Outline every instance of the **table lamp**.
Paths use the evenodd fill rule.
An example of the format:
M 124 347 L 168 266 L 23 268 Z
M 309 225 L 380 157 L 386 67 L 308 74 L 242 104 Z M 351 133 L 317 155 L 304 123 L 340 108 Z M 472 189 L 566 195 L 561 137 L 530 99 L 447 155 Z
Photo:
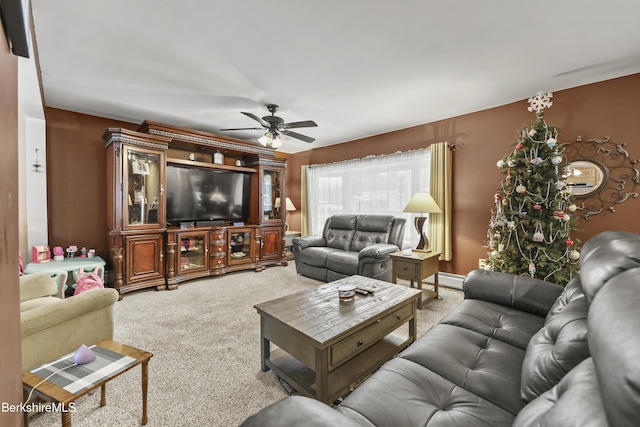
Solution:
M 403 210 L 403 212 L 418 213 L 442 213 L 442 211 L 429 193 L 423 193 L 419 192 L 414 194 L 410 201 Z M 415 227 L 420 237 L 420 240 L 417 247 L 412 251 L 421 252 L 429 252 L 429 243 L 427 234 L 423 230 L 424 224 L 428 217 L 428 216 L 416 216 L 414 221 Z
M 287 220 L 287 216 L 288 216 L 286 212 L 293 211 L 297 210 L 296 209 L 296 208 L 288 196 L 285 200 L 285 231 L 289 229 L 289 228 Z M 278 196 L 275 201 L 275 206 L 276 208 L 280 208 L 280 199 Z

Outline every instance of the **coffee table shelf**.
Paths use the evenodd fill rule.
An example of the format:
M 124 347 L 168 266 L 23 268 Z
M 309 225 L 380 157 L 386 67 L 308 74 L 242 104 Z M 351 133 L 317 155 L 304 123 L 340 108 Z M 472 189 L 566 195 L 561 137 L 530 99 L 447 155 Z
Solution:
M 359 276 L 354 276 L 254 306 L 261 317 L 262 359 L 262 371 L 272 370 L 300 393 L 329 404 L 348 393 L 352 388 L 416 339 L 416 310 L 420 291 L 393 284 Z M 339 302 L 337 287 L 347 283 L 362 283 L 363 279 L 380 288 L 374 295 L 363 296 L 358 294 L 352 302 Z
M 327 378 L 330 396 L 344 396 L 386 362 L 399 352 L 398 348 L 405 348 L 411 342 L 395 337 L 386 337 L 356 357 L 350 360 L 334 370 L 328 373 Z M 317 396 L 315 371 L 281 349 L 272 351 L 270 359 L 266 365 L 301 394 L 314 398 Z

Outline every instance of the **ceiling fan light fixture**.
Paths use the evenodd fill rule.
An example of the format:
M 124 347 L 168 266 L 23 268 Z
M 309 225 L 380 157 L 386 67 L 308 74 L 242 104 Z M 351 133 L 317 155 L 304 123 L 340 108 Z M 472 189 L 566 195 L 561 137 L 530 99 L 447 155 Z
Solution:
M 272 148 L 277 149 L 281 147 L 285 140 L 284 136 L 280 134 L 277 134 L 275 138 L 272 140 L 271 145 Z
M 260 144 L 266 147 L 267 146 L 271 146 L 274 140 L 273 135 L 271 132 L 267 132 L 257 140 L 261 143 Z

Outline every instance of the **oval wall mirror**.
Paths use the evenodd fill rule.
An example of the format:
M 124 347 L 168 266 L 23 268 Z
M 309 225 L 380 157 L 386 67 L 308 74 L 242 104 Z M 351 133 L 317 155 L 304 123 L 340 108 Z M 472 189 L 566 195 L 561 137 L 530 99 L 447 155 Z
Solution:
M 608 137 L 584 141 L 579 136 L 575 143 L 563 144 L 564 153 L 569 162 L 564 171 L 572 194 L 576 200 L 577 209 L 585 220 L 589 220 L 595 215 L 608 211 L 614 213 L 617 205 L 623 203 L 631 198 L 638 198 L 639 194 L 636 188 L 640 183 L 640 171 L 637 166 L 640 160 L 631 158 L 625 148 L 626 143 L 614 143 Z
M 599 192 L 604 186 L 608 178 L 608 173 L 606 167 L 597 161 L 589 159 L 578 159 L 570 162 L 567 166 L 565 170 L 567 177 L 566 181 L 573 195 L 577 198 L 585 197 Z

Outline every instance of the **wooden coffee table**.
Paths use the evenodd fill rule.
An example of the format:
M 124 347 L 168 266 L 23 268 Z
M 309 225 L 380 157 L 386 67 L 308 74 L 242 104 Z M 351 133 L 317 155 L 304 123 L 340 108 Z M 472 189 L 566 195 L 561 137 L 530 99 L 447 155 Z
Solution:
M 148 363 L 154 354 L 109 340 L 104 340 L 97 343 L 96 346 L 106 350 L 103 354 L 99 353 L 100 349 L 93 350 L 98 356 L 96 366 L 103 374 L 96 372 L 92 368 L 94 362 L 80 366 L 84 372 L 78 372 L 78 376 L 71 370 L 75 368 L 64 369 L 70 377 L 79 381 L 70 382 L 64 387 L 57 385 L 55 376 L 51 377 L 50 381 L 42 381 L 48 376 L 41 377 L 31 372 L 45 373 L 47 369 L 54 371 L 65 365 L 70 365 L 67 358 L 63 358 L 22 374 L 23 390 L 25 400 L 30 394 L 58 406 L 57 410 L 62 411 L 62 427 L 71 427 L 72 402 L 96 388 L 101 386 L 101 397 L 100 406 L 106 406 L 106 383 L 138 365 L 142 364 L 142 417 L 141 422 L 144 426 L 147 422 Z M 28 427 L 28 412 L 24 413 L 24 426 Z M 25 406 L 30 403 L 25 401 Z M 35 391 L 31 392 L 35 386 Z
M 417 301 L 422 291 L 361 276 L 353 276 L 254 306 L 261 317 L 261 367 L 263 371 L 272 370 L 300 393 L 328 404 L 345 395 L 369 375 L 415 340 L 417 331 L 416 318 Z M 361 284 L 377 289 L 373 295 L 357 295 L 352 302 L 339 301 L 337 287 L 348 283 Z M 404 326 L 408 326 L 408 331 L 403 331 Z

